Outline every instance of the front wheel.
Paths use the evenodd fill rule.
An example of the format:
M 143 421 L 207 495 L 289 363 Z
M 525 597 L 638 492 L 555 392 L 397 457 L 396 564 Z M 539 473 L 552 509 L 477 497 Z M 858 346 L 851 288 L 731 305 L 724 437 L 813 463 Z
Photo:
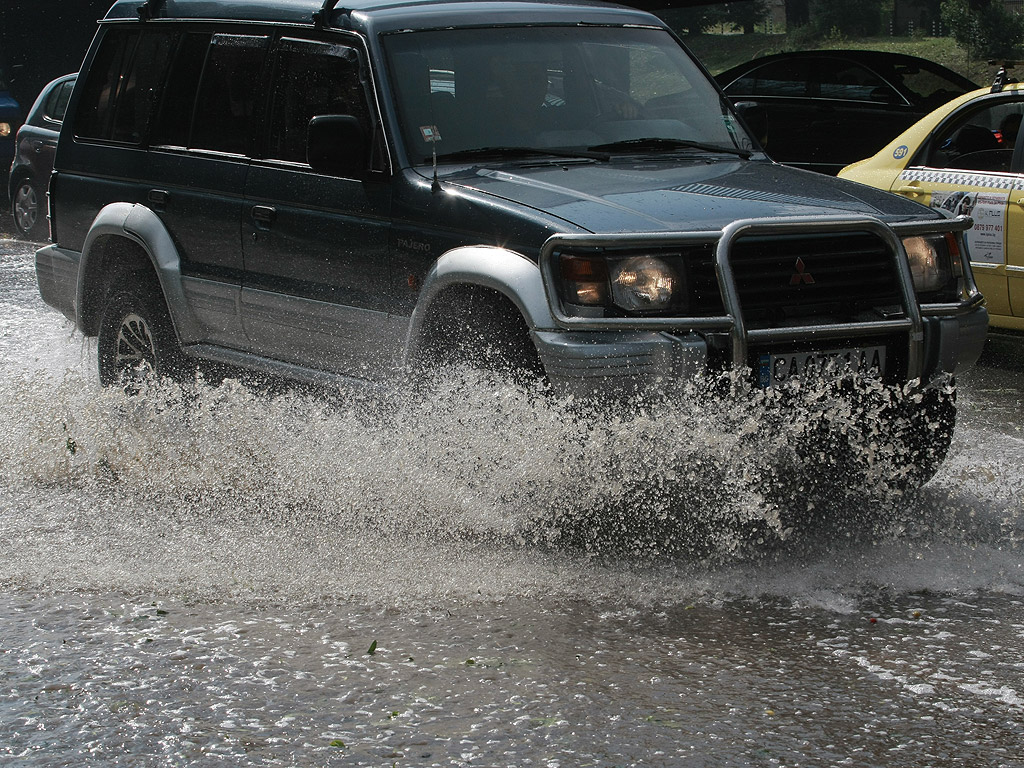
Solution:
M 946 459 L 953 439 L 956 420 L 956 391 L 951 381 L 949 387 L 929 389 L 921 393 L 921 401 L 906 412 L 902 434 L 902 444 L 906 464 L 910 470 L 907 485 L 910 489 L 920 487 L 932 479 Z
M 30 179 L 25 179 L 18 184 L 12 200 L 12 212 L 17 233 L 23 239 L 34 241 L 38 241 L 44 238 L 46 234 L 45 229 L 46 218 L 42 207 L 43 197 Z
M 110 293 L 100 325 L 98 341 L 98 366 L 101 385 L 107 386 L 139 379 L 148 375 L 160 377 L 179 375 L 183 367 L 183 359 L 164 300 L 159 291 L 144 284 L 128 279 L 115 284 Z

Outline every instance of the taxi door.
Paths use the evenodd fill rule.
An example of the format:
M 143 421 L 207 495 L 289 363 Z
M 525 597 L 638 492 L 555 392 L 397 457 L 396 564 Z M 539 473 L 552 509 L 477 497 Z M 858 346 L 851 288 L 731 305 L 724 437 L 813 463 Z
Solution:
M 997 318 L 994 325 L 1024 331 L 1024 177 L 1018 175 L 1014 189 L 1011 191 L 1007 217 L 1006 252 L 1007 256 L 1006 273 L 1010 307 L 1013 317 Z

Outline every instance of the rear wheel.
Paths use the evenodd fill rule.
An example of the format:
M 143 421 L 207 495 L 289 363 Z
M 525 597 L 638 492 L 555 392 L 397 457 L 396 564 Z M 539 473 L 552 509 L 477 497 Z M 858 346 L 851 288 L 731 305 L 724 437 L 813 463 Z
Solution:
M 45 230 L 46 218 L 42 207 L 43 197 L 29 178 L 20 182 L 16 188 L 12 201 L 12 211 L 15 227 L 20 237 L 29 240 L 37 241 L 43 239 L 46 234 Z
M 98 346 L 98 362 L 100 382 L 105 386 L 136 381 L 146 376 L 179 376 L 184 370 L 184 361 L 163 296 L 151 283 L 133 276 L 113 282 L 103 314 L 99 331 Z

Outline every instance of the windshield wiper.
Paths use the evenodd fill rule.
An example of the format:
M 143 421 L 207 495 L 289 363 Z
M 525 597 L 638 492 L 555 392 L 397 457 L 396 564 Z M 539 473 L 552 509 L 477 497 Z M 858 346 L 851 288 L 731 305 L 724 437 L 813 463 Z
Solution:
M 494 158 L 511 159 L 537 157 L 552 157 L 597 160 L 609 160 L 608 153 L 587 149 L 536 148 L 525 146 L 492 146 L 467 149 L 437 155 L 437 161 L 452 161 Z
M 698 141 L 655 137 L 647 137 L 614 142 L 588 147 L 588 151 L 599 152 L 642 151 L 651 151 L 681 149 L 695 149 L 709 152 L 733 154 L 748 160 L 753 154 L 753 150 L 717 145 Z

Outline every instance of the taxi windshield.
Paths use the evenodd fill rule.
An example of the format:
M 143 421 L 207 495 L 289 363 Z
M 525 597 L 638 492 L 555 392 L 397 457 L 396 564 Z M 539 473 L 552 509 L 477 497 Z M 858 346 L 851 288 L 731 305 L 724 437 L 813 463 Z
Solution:
M 454 159 L 485 153 L 570 155 L 575 151 L 585 158 L 592 150 L 653 153 L 720 150 L 740 154 L 752 144 L 715 88 L 670 34 L 660 29 L 609 27 L 505 27 L 489 29 L 445 29 L 387 35 L 384 40 L 406 150 L 413 165 L 428 164 L 433 157 Z

